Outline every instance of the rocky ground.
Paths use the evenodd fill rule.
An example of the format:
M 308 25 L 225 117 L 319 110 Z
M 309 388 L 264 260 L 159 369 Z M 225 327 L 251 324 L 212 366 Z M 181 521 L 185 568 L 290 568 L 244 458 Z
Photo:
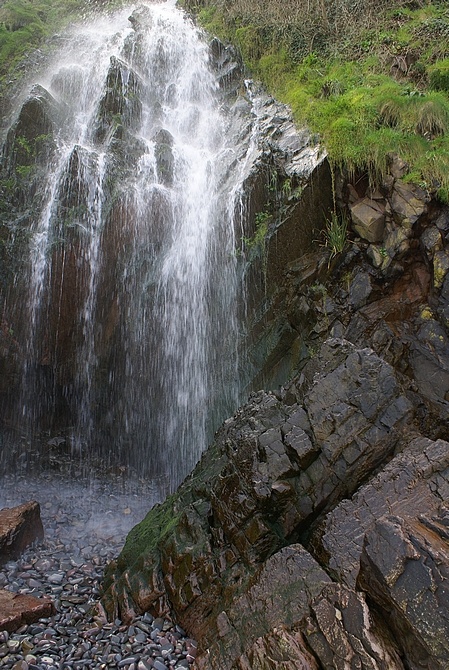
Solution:
M 38 598 L 49 596 L 54 604 L 54 614 L 29 625 L 25 624 L 13 633 L 0 632 L 0 667 L 18 670 L 41 670 L 61 668 L 121 668 L 139 670 L 189 667 L 194 659 L 196 647 L 180 628 L 164 618 L 154 618 L 149 614 L 137 618 L 130 627 L 117 619 L 111 622 L 91 615 L 92 605 L 99 597 L 99 587 L 105 566 L 120 550 L 129 529 L 143 517 L 148 509 L 151 491 L 132 491 L 125 483 L 108 482 L 73 483 L 53 474 L 33 480 L 27 477 L 1 480 L 0 508 L 14 506 L 32 497 L 40 501 L 45 538 L 25 551 L 18 560 L 9 560 L 0 570 L 0 587 L 16 594 L 29 594 Z

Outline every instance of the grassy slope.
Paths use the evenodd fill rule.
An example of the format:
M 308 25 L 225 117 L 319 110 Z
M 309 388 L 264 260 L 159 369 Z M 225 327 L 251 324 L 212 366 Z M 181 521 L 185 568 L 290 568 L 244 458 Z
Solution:
M 9 79 L 16 78 L 19 74 L 16 68 L 33 49 L 41 47 L 49 37 L 72 21 L 82 18 L 88 12 L 102 6 L 112 7 L 121 4 L 119 0 L 6 0 L 0 7 L 0 88 L 8 83 Z
M 208 30 L 239 45 L 248 66 L 278 98 L 290 104 L 298 122 L 307 124 L 322 137 L 332 162 L 355 175 L 367 170 L 373 182 L 384 172 L 390 152 L 398 152 L 410 165 L 409 179 L 437 192 L 443 201 L 449 202 L 449 9 L 447 1 L 403 0 L 268 0 L 183 0 L 184 6 L 198 14 L 199 20 Z M 0 8 L 0 86 L 6 83 L 29 52 L 70 21 L 99 6 L 112 7 L 121 4 L 121 0 L 7 0 Z
M 296 121 L 308 124 L 324 140 L 331 162 L 338 167 L 344 167 L 354 178 L 366 171 L 374 184 L 384 172 L 391 152 L 399 153 L 411 166 L 407 178 L 437 193 L 442 201 L 449 202 L 449 7 L 447 2 L 364 0 L 273 0 L 265 4 L 257 0 L 185 0 L 186 7 L 198 14 L 199 21 L 206 29 L 239 46 L 250 70 L 266 84 L 275 96 L 291 105 Z

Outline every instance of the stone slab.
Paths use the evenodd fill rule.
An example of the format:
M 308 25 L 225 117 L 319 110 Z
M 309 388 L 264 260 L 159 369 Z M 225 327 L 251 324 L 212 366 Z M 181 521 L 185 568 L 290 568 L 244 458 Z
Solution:
M 40 515 L 40 507 L 37 502 L 32 501 L 13 508 L 5 508 L 0 510 L 0 565 L 1 565 L 20 556 L 24 549 L 37 540 L 42 540 L 44 536 L 44 532 Z
M 28 595 L 17 594 L 6 590 L 0 590 L 0 630 L 5 630 L 10 633 L 16 631 L 21 625 L 34 623 L 42 617 L 47 617 L 54 614 L 54 606 L 51 600 L 46 598 L 38 599 L 32 596 Z

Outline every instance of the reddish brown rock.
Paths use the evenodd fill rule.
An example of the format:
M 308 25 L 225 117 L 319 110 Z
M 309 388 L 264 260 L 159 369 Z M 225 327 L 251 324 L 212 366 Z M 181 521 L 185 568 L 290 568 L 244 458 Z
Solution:
M 51 616 L 54 612 L 54 607 L 52 602 L 47 598 L 38 599 L 33 596 L 18 594 L 5 590 L 0 590 L 0 630 L 5 630 L 12 633 L 24 624 L 30 624 L 37 621 L 42 617 L 46 617 Z
M 363 594 L 355 592 L 339 584 L 329 584 L 323 588 L 322 592 L 310 606 L 311 613 L 302 626 L 308 646 L 316 655 L 321 663 L 320 667 L 331 670 L 346 670 L 350 668 L 360 668 L 360 670 L 405 670 L 400 656 L 387 630 L 373 619 Z
M 269 668 L 273 670 L 320 670 L 317 662 L 307 649 L 300 631 L 292 631 L 284 626 L 279 626 L 265 636 L 257 639 L 248 652 L 240 657 L 233 666 L 232 670 L 265 670 Z
M 371 471 L 390 454 L 401 441 L 403 428 L 413 418 L 413 409 L 389 367 L 370 349 L 359 350 L 344 340 L 329 340 L 299 378 L 295 378 L 279 397 L 263 392 L 251 395 L 250 401 L 222 426 L 214 443 L 175 495 L 153 509 L 142 523 L 133 529 L 117 562 L 109 566 L 102 603 L 109 616 L 127 621 L 146 609 L 157 615 L 174 612 L 179 624 L 198 640 L 197 666 L 203 670 L 229 670 L 236 661 L 258 653 L 251 646 L 283 624 L 291 629 L 308 614 L 309 604 L 330 579 L 303 547 L 294 543 L 320 515 L 324 515 L 343 497 L 351 495 Z
M 27 547 L 35 541 L 43 539 L 44 535 L 42 523 L 40 516 L 40 505 L 36 502 L 29 502 L 14 508 L 7 508 L 0 510 L 0 565 L 8 561 L 17 558 L 24 550 Z

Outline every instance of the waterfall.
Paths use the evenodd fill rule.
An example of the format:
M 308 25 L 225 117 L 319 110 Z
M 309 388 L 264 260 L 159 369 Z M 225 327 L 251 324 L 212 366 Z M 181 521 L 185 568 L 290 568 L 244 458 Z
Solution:
M 211 67 L 208 44 L 189 18 L 171 2 L 134 6 L 75 27 L 63 36 L 63 44 L 25 100 L 8 133 L 3 154 L 3 177 L 13 184 L 16 206 L 8 215 L 7 226 L 13 251 L 24 250 L 24 261 L 2 290 L 2 327 L 14 365 L 12 390 L 1 389 L 2 417 L 5 425 L 19 427 L 23 437 L 13 459 L 31 462 L 38 437 L 44 436 L 45 447 L 59 445 L 87 464 L 127 468 L 143 477 L 164 478 L 166 491 L 173 489 L 195 464 L 220 422 L 238 405 L 239 393 L 237 374 L 238 288 L 234 232 L 240 228 L 242 170 L 229 179 L 235 157 L 228 136 L 229 122 L 221 106 L 216 75 Z

